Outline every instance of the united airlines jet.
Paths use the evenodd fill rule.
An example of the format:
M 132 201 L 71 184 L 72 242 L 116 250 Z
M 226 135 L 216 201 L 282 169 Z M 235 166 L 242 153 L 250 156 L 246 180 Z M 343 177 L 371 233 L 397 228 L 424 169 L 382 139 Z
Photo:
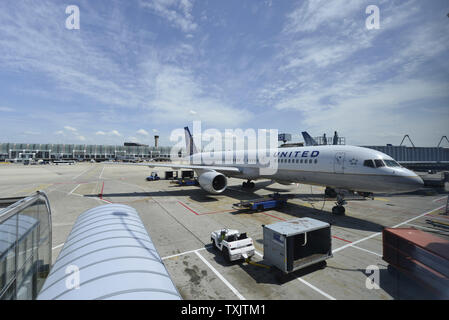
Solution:
M 193 169 L 198 176 L 198 182 L 202 189 L 213 194 L 219 194 L 227 188 L 227 176 L 246 180 L 241 187 L 251 189 L 255 186 L 252 180 L 263 179 L 270 179 L 282 184 L 288 184 L 299 183 L 326 187 L 325 194 L 330 197 L 337 197 L 336 205 L 331 211 L 337 214 L 344 214 L 344 191 L 356 192 L 365 197 L 370 196 L 374 193 L 398 193 L 415 191 L 423 187 L 423 180 L 412 171 L 401 166 L 390 156 L 375 150 L 356 146 L 336 145 L 296 147 L 281 148 L 258 151 L 259 154 L 269 154 L 268 159 L 271 163 L 270 167 L 276 170 L 269 170 L 267 164 L 263 164 L 259 161 L 256 150 L 239 151 L 198 152 L 195 146 L 188 127 L 186 127 L 186 149 L 190 155 L 186 157 L 190 164 L 151 164 L 150 167 L 168 167 L 176 169 Z M 209 163 L 217 163 L 217 159 L 221 160 L 218 165 Z

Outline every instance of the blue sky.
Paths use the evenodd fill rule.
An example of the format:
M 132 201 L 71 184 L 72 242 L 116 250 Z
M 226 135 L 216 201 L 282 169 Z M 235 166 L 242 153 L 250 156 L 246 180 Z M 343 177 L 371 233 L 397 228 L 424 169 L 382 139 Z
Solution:
M 351 144 L 399 144 L 404 134 L 409 134 L 416 145 L 435 146 L 442 135 L 449 135 L 449 5 L 446 1 L 373 1 L 351 0 L 316 1 L 154 0 L 102 1 L 19 1 L 0 2 L 0 142 L 118 144 L 128 141 L 136 141 L 153 145 L 153 134 L 160 134 L 162 144 L 170 144 L 168 137 L 173 129 L 192 124 L 192 120 L 202 120 L 203 129 L 266 128 L 292 133 L 297 140 L 301 131 L 306 130 L 314 136 L 337 131 Z M 369 30 L 365 27 L 366 7 L 373 4 L 380 8 L 380 30 Z M 80 8 L 80 30 L 65 29 L 66 7 L 75 4 Z

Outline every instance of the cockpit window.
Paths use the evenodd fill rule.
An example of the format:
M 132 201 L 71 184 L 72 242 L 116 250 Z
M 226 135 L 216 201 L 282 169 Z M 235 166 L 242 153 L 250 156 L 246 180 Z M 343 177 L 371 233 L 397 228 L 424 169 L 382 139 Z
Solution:
M 385 166 L 384 162 L 380 159 L 375 159 L 374 161 L 377 168 Z
M 375 166 L 373 160 L 365 160 L 363 164 L 365 166 L 375 168 Z
M 385 162 L 386 166 L 391 167 L 400 167 L 400 166 L 396 161 L 392 160 L 390 160 L 384 159 L 383 161 Z

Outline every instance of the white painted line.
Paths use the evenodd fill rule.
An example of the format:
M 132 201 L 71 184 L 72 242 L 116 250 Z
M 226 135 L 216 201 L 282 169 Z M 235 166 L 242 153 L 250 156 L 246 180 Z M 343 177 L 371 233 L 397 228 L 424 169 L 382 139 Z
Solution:
M 76 193 L 72 193 L 71 195 L 79 196 L 80 197 L 85 197 L 83 195 Z M 88 196 L 88 198 L 89 198 L 89 197 Z
M 382 255 L 377 253 L 363 248 L 353 245 L 352 247 L 358 249 L 372 254 L 377 256 L 382 257 Z
M 201 249 L 197 249 L 188 251 L 173 255 L 167 256 L 162 258 L 162 260 L 164 260 L 172 258 L 183 255 L 191 253 L 198 251 L 204 250 L 207 248 L 199 248 Z
M 103 168 L 99 177 L 99 179 L 102 179 L 102 175 L 104 171 L 105 167 L 104 165 Z
M 74 180 L 78 178 L 78 177 L 82 175 L 88 171 L 92 169 L 93 168 L 88 168 L 88 169 L 84 171 L 78 175 L 72 178 L 72 180 Z
M 432 200 L 434 201 L 432 202 L 436 202 L 447 198 L 449 196 L 444 196 L 444 197 Z
M 319 289 L 308 282 L 300 278 L 297 278 L 297 280 L 298 280 L 304 284 L 308 286 L 321 294 L 330 300 L 335 300 L 337 299 Z
M 381 232 L 377 232 L 369 236 L 353 242 L 346 245 L 344 245 L 332 251 L 333 254 L 348 247 L 352 246 L 356 244 L 364 241 L 370 239 L 379 235 L 381 235 Z
M 75 188 L 71 190 L 68 194 L 72 194 L 80 185 L 79 183 Z
M 64 245 L 64 243 L 61 244 L 56 246 L 51 249 L 54 250 Z
M 367 240 L 382 234 L 381 233 L 380 231 L 369 236 L 353 242 L 351 243 L 338 248 L 332 251 L 332 253 L 335 253 L 342 250 L 346 248 Z M 445 207 L 445 205 L 439 207 L 426 212 L 419 215 L 415 217 L 391 227 L 392 228 L 396 228 L 403 225 L 420 218 L 435 211 Z
M 215 273 L 220 280 L 222 280 L 225 285 L 241 300 L 246 300 L 227 280 L 205 259 L 198 251 L 197 251 L 194 251 L 197 256 Z
M 326 293 L 314 286 L 308 282 L 300 278 L 295 278 L 304 284 L 308 286 L 314 290 L 321 294 L 327 298 L 331 300 L 336 300 L 335 298 Z M 261 253 L 256 250 L 255 251 L 255 252 L 258 256 L 263 257 L 263 255 Z
M 407 223 L 407 225 L 420 229 L 424 229 L 435 232 L 440 233 L 447 234 L 447 231 L 439 229 L 427 227 L 426 226 L 422 226 L 409 223 Z
M 406 224 L 419 218 L 426 215 L 438 210 L 439 210 L 445 207 L 445 205 L 439 207 L 424 213 L 416 217 L 403 222 L 392 227 L 392 228 L 396 228 L 402 225 Z

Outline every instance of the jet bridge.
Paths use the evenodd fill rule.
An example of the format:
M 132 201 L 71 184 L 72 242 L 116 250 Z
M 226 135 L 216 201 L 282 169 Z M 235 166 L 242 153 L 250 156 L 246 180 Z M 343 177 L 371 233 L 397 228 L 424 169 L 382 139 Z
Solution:
M 15 198 L 6 198 L 0 199 L 0 212 L 0 300 L 28 300 L 35 299 L 47 276 L 51 265 L 51 244 L 52 238 L 50 205 L 46 194 L 39 191 L 27 197 Z
M 108 204 L 88 210 L 79 216 L 58 257 L 38 297 L 39 300 L 49 300 L 53 299 L 70 300 L 116 299 L 125 300 L 180 300 L 181 298 L 136 210 L 130 206 L 119 204 Z

